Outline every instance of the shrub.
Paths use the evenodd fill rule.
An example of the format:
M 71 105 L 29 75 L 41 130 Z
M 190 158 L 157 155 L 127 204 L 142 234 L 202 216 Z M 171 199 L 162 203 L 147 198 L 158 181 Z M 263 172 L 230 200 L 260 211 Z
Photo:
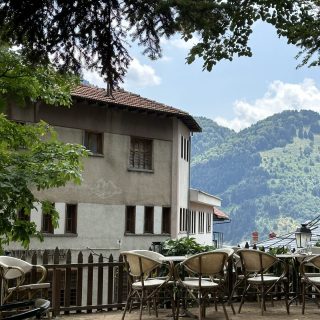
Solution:
M 167 256 L 178 256 L 190 254 L 194 254 L 204 252 L 205 252 L 216 249 L 214 248 L 216 247 L 207 245 L 202 245 L 196 242 L 195 238 L 191 237 L 183 237 L 179 239 L 169 239 L 163 242 L 162 247 L 162 254 L 166 255 Z

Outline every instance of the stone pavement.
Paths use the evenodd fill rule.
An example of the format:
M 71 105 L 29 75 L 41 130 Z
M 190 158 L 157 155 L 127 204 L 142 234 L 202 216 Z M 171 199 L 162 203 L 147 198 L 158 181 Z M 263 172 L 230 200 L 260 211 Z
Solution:
M 311 302 L 306 304 L 306 310 L 305 315 L 301 315 L 301 305 L 296 305 L 294 304 L 290 306 L 290 313 L 288 316 L 285 309 L 284 302 L 275 302 L 275 306 L 273 307 L 267 303 L 267 310 L 262 317 L 257 303 L 250 302 L 246 302 L 243 306 L 240 314 L 233 315 L 230 307 L 227 307 L 227 311 L 229 316 L 229 320 L 254 320 L 258 319 L 269 320 L 301 320 L 305 319 L 312 320 L 320 320 L 320 308 L 318 308 L 316 304 Z M 58 319 L 65 320 L 121 320 L 122 312 L 118 311 L 104 312 L 88 314 L 79 314 L 61 315 Z M 218 306 L 218 311 L 216 312 L 213 306 L 207 309 L 206 319 L 225 320 L 224 314 L 221 306 Z M 169 309 L 161 309 L 159 312 L 159 316 L 158 320 L 172 320 Z M 139 311 L 136 309 L 131 312 L 126 314 L 125 320 L 139 320 Z M 157 319 L 153 311 L 150 316 L 144 309 L 142 317 L 142 320 L 155 320 Z M 197 313 L 197 308 L 193 308 L 189 310 L 196 315 Z M 237 313 L 238 302 L 234 304 Z M 193 319 L 181 317 L 180 320 L 187 319 Z

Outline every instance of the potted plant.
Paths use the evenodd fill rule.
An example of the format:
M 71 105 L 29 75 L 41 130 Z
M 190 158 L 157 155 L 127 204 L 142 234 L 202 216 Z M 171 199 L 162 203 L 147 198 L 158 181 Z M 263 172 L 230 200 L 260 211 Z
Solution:
M 214 246 L 204 245 L 202 245 L 196 242 L 195 238 L 191 237 L 181 237 L 183 238 L 175 239 L 169 239 L 163 242 L 162 247 L 162 254 L 166 256 L 176 256 L 191 255 L 212 250 L 216 249 L 215 248 Z

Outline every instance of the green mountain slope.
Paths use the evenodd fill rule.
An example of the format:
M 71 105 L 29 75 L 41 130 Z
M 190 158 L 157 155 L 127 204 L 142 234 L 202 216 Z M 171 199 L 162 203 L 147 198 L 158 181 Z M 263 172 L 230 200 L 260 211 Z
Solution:
M 237 134 L 233 130 L 220 126 L 212 120 L 204 117 L 195 117 L 196 120 L 200 125 L 204 134 L 195 134 L 192 139 L 192 150 L 191 150 L 193 158 L 198 156 L 215 146 L 224 142 L 226 138 Z
M 223 231 L 225 235 L 225 240 L 235 244 L 244 239 L 249 239 L 252 231 L 259 231 L 260 238 L 265 238 L 271 230 L 278 234 L 293 230 L 298 223 L 312 218 L 317 215 L 320 205 L 320 114 L 310 111 L 286 111 L 268 118 L 236 134 L 232 132 L 226 135 L 224 139 L 213 143 L 211 147 L 197 154 L 193 158 L 191 174 L 191 183 L 194 187 L 219 196 L 223 199 L 223 209 L 231 215 L 232 223 L 216 226 L 214 231 Z M 202 133 L 198 134 L 197 139 L 207 141 L 206 128 Z

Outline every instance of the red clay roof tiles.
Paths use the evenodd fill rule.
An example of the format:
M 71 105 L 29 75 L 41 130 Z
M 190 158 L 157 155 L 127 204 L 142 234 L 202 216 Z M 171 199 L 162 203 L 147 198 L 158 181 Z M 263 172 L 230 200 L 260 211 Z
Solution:
M 216 217 L 216 219 L 229 220 L 229 218 L 227 214 L 226 214 L 221 210 L 216 207 L 213 207 L 213 213 Z
M 80 98 L 84 99 L 112 105 L 128 107 L 134 110 L 148 110 L 160 113 L 174 116 L 180 119 L 191 131 L 196 132 L 200 132 L 201 128 L 194 118 L 186 112 L 146 98 L 144 98 L 139 95 L 125 91 L 121 89 L 116 90 L 112 91 L 112 95 L 107 95 L 107 91 L 105 89 L 81 84 L 75 88 L 72 92 L 72 96 L 75 98 Z

